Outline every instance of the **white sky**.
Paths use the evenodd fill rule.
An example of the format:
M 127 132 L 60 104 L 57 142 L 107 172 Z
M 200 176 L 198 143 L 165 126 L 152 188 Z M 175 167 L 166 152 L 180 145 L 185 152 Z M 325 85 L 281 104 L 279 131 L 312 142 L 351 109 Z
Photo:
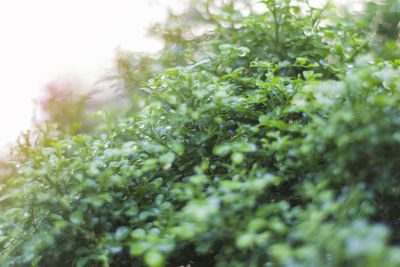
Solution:
M 146 29 L 152 22 L 164 20 L 166 12 L 166 6 L 177 6 L 184 0 L 8 0 L 0 0 L 0 147 L 7 143 L 15 141 L 20 132 L 29 128 L 34 106 L 33 101 L 39 94 L 40 89 L 48 82 L 69 74 L 73 74 L 86 80 L 87 84 L 92 83 L 111 64 L 116 48 L 120 48 L 132 51 L 155 51 L 161 48 L 161 44 L 155 40 L 145 38 Z M 336 0 L 341 3 L 346 0 Z
M 162 20 L 165 16 L 165 6 L 156 1 L 130 0 L 0 0 L 0 7 L 0 146 L 6 143 L 15 141 L 20 132 L 29 128 L 34 105 L 32 100 L 38 96 L 40 91 L 46 83 L 67 74 L 73 74 L 86 79 L 89 84 L 97 78 L 96 74 L 102 72 L 111 64 L 116 48 L 139 51 L 155 51 L 161 48 L 161 43 L 144 37 L 148 26 L 153 22 Z

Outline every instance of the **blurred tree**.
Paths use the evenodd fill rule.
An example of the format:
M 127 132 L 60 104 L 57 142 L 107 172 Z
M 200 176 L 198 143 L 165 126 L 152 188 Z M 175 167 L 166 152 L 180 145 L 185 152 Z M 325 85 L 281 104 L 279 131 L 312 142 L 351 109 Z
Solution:
M 400 0 L 384 0 L 382 1 L 367 1 L 364 11 L 360 14 L 360 18 L 357 25 L 360 30 L 374 33 L 375 37 L 371 45 L 374 51 L 377 55 L 386 59 L 395 59 L 400 57 L 399 41 L 400 7 Z M 350 21 L 354 21 L 354 14 L 347 14 L 348 20 Z
M 43 121 L 47 121 L 56 124 L 61 132 L 68 134 L 75 134 L 83 132 L 91 128 L 84 124 L 89 122 L 86 114 L 87 106 L 87 101 L 90 97 L 92 93 L 84 93 L 82 82 L 78 79 L 74 77 L 64 77 L 50 82 L 44 87 L 42 95 L 36 102 L 41 111 L 39 115 L 34 119 L 36 124 L 42 124 Z

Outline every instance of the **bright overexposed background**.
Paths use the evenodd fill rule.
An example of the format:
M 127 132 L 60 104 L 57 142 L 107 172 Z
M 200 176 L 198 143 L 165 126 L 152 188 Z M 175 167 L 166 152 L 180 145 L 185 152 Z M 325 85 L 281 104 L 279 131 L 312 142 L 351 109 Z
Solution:
M 111 63 L 115 54 L 116 48 L 138 51 L 154 52 L 160 49 L 162 45 L 159 41 L 145 37 L 147 27 L 153 23 L 164 19 L 166 15 L 166 3 L 152 0 L 37 0 L 13 0 L 11 1 L 0 1 L 0 135 L 0 146 L 15 141 L 21 131 L 29 128 L 34 106 L 33 99 L 37 98 L 40 91 L 46 83 L 66 75 L 74 75 L 84 79 L 85 86 L 90 86 Z M 168 0 L 169 4 L 179 2 Z
M 185 0 L 33 0 L 2 0 L 0 4 L 0 142 L 0 154 L 5 152 L 4 146 L 16 140 L 20 132 L 29 128 L 34 108 L 33 99 L 37 98 L 41 89 L 50 81 L 55 80 L 66 75 L 75 75 L 83 79 L 84 86 L 90 86 L 104 71 L 111 64 L 117 48 L 125 50 L 153 52 L 161 49 L 162 45 L 159 41 L 146 37 L 146 30 L 152 23 L 163 21 L 166 17 L 167 6 L 179 8 Z M 345 0 L 336 0 L 344 4 Z

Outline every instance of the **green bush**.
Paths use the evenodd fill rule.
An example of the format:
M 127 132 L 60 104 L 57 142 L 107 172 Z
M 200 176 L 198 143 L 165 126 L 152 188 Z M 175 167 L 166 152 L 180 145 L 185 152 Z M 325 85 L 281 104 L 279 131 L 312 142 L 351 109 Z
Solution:
M 265 12 L 258 11 L 259 6 L 248 5 L 249 15 L 238 10 L 238 1 L 222 5 L 211 1 L 192 4 L 198 8 L 187 12 L 215 29 L 184 44 L 174 60 L 162 64 L 165 69 L 143 85 L 145 108 L 120 119 L 117 126 L 93 135 L 79 135 L 64 139 L 54 134 L 51 125 L 40 132 L 34 145 L 29 143 L 29 137 L 15 149 L 15 159 L 4 172 L 0 189 L 0 266 L 181 266 L 396 266 L 400 266 L 399 214 L 400 84 L 399 60 L 394 58 L 386 61 L 369 55 L 369 37 L 350 24 L 335 23 L 324 16 L 323 10 L 305 5 L 295 5 L 288 0 L 276 1 L 262 1 Z M 133 76 L 126 66 L 123 74 L 131 78 L 135 87 L 140 79 L 140 69 L 134 69 L 138 76 Z M 179 28 L 182 39 L 193 29 L 190 23 Z M 171 53 L 174 39 L 170 38 L 171 43 L 165 49 Z M 165 32 L 165 38 L 177 32 Z M 147 66 L 143 76 L 149 75 Z

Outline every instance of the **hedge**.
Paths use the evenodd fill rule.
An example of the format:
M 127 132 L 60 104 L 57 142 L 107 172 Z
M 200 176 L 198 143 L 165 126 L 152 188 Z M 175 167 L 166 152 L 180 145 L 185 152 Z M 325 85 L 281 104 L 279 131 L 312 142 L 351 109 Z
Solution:
M 115 126 L 105 123 L 96 133 L 76 135 L 59 134 L 52 124 L 36 131 L 36 142 L 30 142 L 29 135 L 14 151 L 15 158 L 3 170 L 0 198 L 0 266 L 9 266 L 253 266 L 400 266 L 399 192 L 400 188 L 400 60 L 378 58 L 379 50 L 368 31 L 357 27 L 357 23 L 342 23 L 330 18 L 329 7 L 315 8 L 306 1 L 268 0 L 256 5 L 246 2 L 194 2 L 185 16 L 170 16 L 169 22 L 178 20 L 182 24 L 166 23 L 153 31 L 163 32 L 167 45 L 160 59 L 162 70 L 141 85 L 138 79 L 134 79 L 134 88 L 142 87 L 141 99 L 146 105 L 119 118 Z M 201 23 L 212 29 L 199 36 L 189 34 Z M 125 68 L 123 75 L 140 76 L 140 69 Z M 150 67 L 144 67 L 142 76 L 147 77 Z M 152 60 L 152 69 L 159 62 Z

